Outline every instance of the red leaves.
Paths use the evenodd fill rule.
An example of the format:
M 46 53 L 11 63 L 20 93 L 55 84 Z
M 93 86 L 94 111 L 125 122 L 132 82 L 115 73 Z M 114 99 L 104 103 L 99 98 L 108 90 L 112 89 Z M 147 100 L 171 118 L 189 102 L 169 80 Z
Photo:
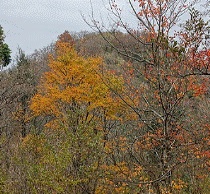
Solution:
M 195 73 L 197 72 L 204 75 L 210 75 L 210 49 L 205 50 L 195 53 L 192 52 L 192 63 L 193 69 Z

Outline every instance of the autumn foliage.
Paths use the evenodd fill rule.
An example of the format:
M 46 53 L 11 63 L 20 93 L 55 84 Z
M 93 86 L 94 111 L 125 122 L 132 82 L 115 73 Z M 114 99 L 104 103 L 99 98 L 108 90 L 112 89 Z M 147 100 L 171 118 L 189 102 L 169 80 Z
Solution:
M 12 193 L 93 193 L 97 194 L 122 193 L 180 194 L 191 193 L 208 193 L 210 179 L 209 175 L 210 165 L 209 85 L 209 67 L 210 61 L 209 38 L 209 24 L 202 19 L 202 14 L 194 9 L 191 4 L 186 1 L 151 0 L 127 1 L 138 24 L 136 29 L 130 27 L 127 23 L 123 21 L 122 10 L 116 1 L 110 0 L 110 10 L 115 19 L 116 29 L 109 31 L 94 18 L 91 19 L 91 27 L 97 30 L 99 34 L 84 35 L 80 38 L 74 38 L 66 31 L 58 37 L 51 53 L 48 57 L 46 70 L 42 75 L 37 84 L 28 97 L 18 101 L 13 113 L 15 122 L 20 127 L 22 136 L 9 136 L 5 132 L 1 134 L 0 145 L 5 148 L 1 152 L 3 160 L 0 182 L 3 186 L 1 192 Z M 189 13 L 190 18 L 177 30 L 172 28 L 178 26 L 178 20 L 185 13 Z

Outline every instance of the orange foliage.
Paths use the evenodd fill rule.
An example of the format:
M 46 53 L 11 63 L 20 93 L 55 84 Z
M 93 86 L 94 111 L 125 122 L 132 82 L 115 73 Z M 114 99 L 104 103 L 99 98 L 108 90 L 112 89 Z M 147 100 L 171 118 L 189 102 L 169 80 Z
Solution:
M 105 112 L 107 117 L 115 117 L 116 113 L 119 109 L 120 105 L 118 100 L 112 96 L 110 90 L 102 80 L 102 75 L 100 71 L 100 67 L 103 62 L 101 58 L 84 58 L 78 55 L 71 42 L 63 42 L 59 39 L 56 43 L 56 57 L 50 56 L 49 63 L 50 71 L 45 73 L 45 74 L 38 89 L 38 93 L 33 98 L 30 108 L 32 109 L 35 116 L 41 115 L 48 116 L 52 116 L 58 119 L 62 120 L 63 117 L 64 121 L 68 111 L 79 108 L 86 113 L 86 121 L 90 120 L 97 115 L 94 112 L 98 111 L 99 114 L 101 111 Z M 112 75 L 109 76 L 104 74 L 103 76 L 113 83 L 113 87 L 121 88 L 121 81 Z M 56 119 L 53 119 L 53 121 L 48 123 L 48 126 L 56 126 Z

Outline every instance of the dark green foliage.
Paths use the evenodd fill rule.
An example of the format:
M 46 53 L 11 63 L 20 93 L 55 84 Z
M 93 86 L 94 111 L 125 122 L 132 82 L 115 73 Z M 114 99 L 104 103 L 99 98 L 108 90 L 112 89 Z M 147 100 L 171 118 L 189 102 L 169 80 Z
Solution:
M 0 25 L 0 66 L 1 66 L 5 67 L 6 66 L 10 63 L 11 59 L 10 53 L 11 55 L 11 50 L 10 50 L 8 45 L 5 43 L 4 42 L 4 38 L 5 38 L 3 29 Z

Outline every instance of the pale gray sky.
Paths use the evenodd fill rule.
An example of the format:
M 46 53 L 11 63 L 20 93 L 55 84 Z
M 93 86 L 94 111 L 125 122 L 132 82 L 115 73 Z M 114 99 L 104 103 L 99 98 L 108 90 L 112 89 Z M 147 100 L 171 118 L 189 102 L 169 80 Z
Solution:
M 17 51 L 18 46 L 24 50 L 28 54 L 32 53 L 35 49 L 39 49 L 50 44 L 51 42 L 56 40 L 57 36 L 66 30 L 73 31 L 90 30 L 89 26 L 84 22 L 81 16 L 81 13 L 87 15 L 91 14 L 91 9 L 90 0 L 0 0 L 0 24 L 3 28 L 6 36 L 5 42 L 9 45 L 12 51 L 12 56 L 14 56 Z M 92 0 L 93 6 L 96 13 L 103 13 L 105 9 L 101 0 Z
M 89 26 L 84 22 L 81 16 L 81 13 L 87 16 L 91 14 L 91 7 L 90 0 L 0 0 L 0 24 L 3 28 L 6 36 L 5 40 L 13 52 L 12 55 L 14 57 L 17 51 L 18 46 L 26 52 L 26 54 L 31 54 L 36 49 L 40 49 L 56 40 L 58 35 L 64 32 L 64 30 L 73 31 L 91 30 Z M 108 0 L 91 0 L 96 18 L 100 18 L 101 13 L 106 19 L 107 11 L 104 6 L 108 7 Z M 116 0 L 118 4 L 124 10 L 126 10 L 125 18 L 130 21 L 130 25 L 132 20 L 129 14 L 131 12 L 127 9 L 129 8 L 127 0 Z

